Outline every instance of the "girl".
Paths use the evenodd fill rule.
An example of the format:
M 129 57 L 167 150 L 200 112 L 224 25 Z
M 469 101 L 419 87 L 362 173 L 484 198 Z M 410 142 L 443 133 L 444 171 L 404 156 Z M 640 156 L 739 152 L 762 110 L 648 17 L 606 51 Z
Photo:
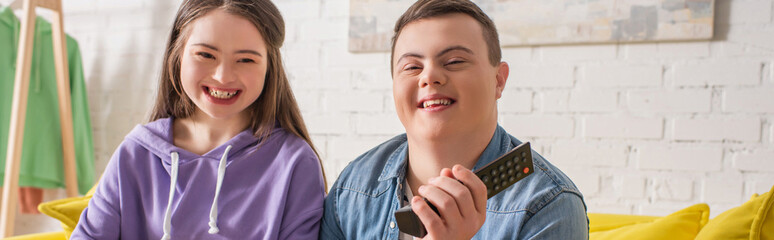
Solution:
M 149 124 L 135 127 L 115 152 L 89 205 L 83 212 L 72 237 L 77 239 L 316 239 L 321 218 L 325 186 L 322 168 L 307 132 L 284 71 L 279 49 L 284 39 L 284 23 L 278 10 L 269 0 L 188 0 L 183 2 L 177 13 L 166 52 L 157 100 Z

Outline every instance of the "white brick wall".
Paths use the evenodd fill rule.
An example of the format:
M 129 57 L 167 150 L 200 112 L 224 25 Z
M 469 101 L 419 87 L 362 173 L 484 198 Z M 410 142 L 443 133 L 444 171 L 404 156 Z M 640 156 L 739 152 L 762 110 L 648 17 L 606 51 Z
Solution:
M 690 90 L 686 89 L 684 90 L 665 91 L 663 90 L 636 90 L 628 92 L 628 104 L 629 108 L 632 112 L 641 113 L 704 113 L 711 111 L 711 90 Z
M 760 88 L 746 89 L 730 89 L 725 92 L 723 102 L 723 112 L 742 113 L 774 113 L 774 88 L 768 87 L 758 87 Z
M 679 147 L 643 147 L 638 149 L 639 153 L 637 164 L 638 169 L 649 170 L 696 171 L 709 172 L 720 171 L 721 169 L 723 154 L 723 149 L 706 147 L 693 147 L 681 146 Z
M 736 60 L 728 60 L 719 62 L 696 64 L 677 65 L 675 68 L 675 84 L 681 86 L 695 86 L 718 85 L 756 85 L 760 83 L 760 76 L 761 62 L 747 62 Z
M 585 166 L 590 167 L 594 166 L 609 167 L 625 167 L 627 163 L 628 148 L 624 145 L 619 144 L 611 145 L 603 145 L 574 142 L 562 142 L 551 145 L 551 149 L 550 154 L 545 154 L 547 158 L 556 164 L 562 165 Z
M 655 200 L 682 201 L 686 201 L 694 198 L 694 180 L 688 178 L 682 177 L 669 177 L 667 178 L 654 178 L 652 186 L 653 196 L 654 201 Z
M 716 0 L 715 38 L 711 41 L 523 47 L 503 49 L 503 59 L 511 65 L 510 76 L 499 105 L 500 124 L 516 137 L 533 142 L 535 148 L 569 175 L 583 192 L 590 212 L 603 212 L 663 215 L 698 202 L 710 202 L 713 216 L 748 199 L 752 193 L 768 191 L 774 183 L 774 21 L 774 0 Z M 284 63 L 312 138 L 321 154 L 330 184 L 353 157 L 404 130 L 394 111 L 389 70 L 389 53 L 354 54 L 347 51 L 349 0 L 285 0 L 276 2 L 286 20 L 287 39 L 283 49 Z M 133 126 L 145 120 L 155 94 L 162 53 L 171 23 L 180 0 L 145 0 L 123 1 L 68 0 L 64 2 L 66 31 L 80 42 L 89 95 L 97 161 L 97 174 L 101 173 L 115 148 Z M 59 229 L 58 224 L 50 218 L 20 215 L 16 233 L 40 232 Z M 46 199 L 63 198 L 62 190 L 46 191 Z
M 617 116 L 587 116 L 583 122 L 584 137 L 589 138 L 598 138 L 607 139 L 611 138 L 632 139 L 659 139 L 663 137 L 663 119 L 659 117 L 643 118 L 639 117 Z
M 656 87 L 661 85 L 662 77 L 662 67 L 659 65 L 626 65 L 620 64 L 612 66 L 607 65 L 599 66 L 589 66 L 584 69 L 584 77 L 581 83 L 591 87 L 620 87 L 624 88 L 643 87 Z
M 757 117 L 751 117 L 740 119 L 691 119 L 681 118 L 675 119 L 674 126 L 674 140 L 685 140 L 712 141 L 727 140 L 753 142 L 760 141 L 761 131 L 761 120 Z
M 734 167 L 742 171 L 757 172 L 767 172 L 771 169 L 774 169 L 774 151 L 769 150 L 767 151 L 759 151 L 739 153 L 734 157 Z

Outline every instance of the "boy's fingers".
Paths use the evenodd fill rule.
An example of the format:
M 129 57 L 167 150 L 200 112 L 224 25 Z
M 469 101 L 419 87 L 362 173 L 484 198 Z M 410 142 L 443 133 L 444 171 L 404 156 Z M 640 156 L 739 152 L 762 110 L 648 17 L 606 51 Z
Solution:
M 460 213 L 463 218 L 467 217 L 471 217 L 475 216 L 476 208 L 472 195 L 469 189 L 458 180 L 456 179 L 445 177 L 438 177 L 430 180 L 430 183 L 454 198 Z
M 451 220 L 460 219 L 461 215 L 459 207 L 454 197 L 450 195 L 443 190 L 434 185 L 430 184 L 421 186 L 419 190 L 420 194 L 426 198 L 429 202 L 435 206 L 438 211 L 440 215 L 442 220 L 448 221 Z
M 419 218 L 424 225 L 428 233 L 434 233 L 443 232 L 445 226 L 440 218 L 421 197 L 415 196 L 412 199 L 411 207 L 414 212 Z
M 486 185 L 470 170 L 458 164 L 453 167 L 452 171 L 455 178 L 461 181 L 464 185 L 468 187 L 472 195 L 474 204 L 475 204 L 477 212 L 484 213 L 486 209 L 487 194 Z

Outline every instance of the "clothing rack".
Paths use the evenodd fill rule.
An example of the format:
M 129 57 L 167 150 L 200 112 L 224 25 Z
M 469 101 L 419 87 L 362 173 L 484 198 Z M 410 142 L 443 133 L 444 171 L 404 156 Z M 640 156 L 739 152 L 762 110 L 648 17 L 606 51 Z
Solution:
M 0 237 L 8 237 L 13 236 L 18 195 L 19 170 L 26 116 L 26 112 L 31 66 L 31 60 L 36 22 L 36 14 L 35 9 L 39 7 L 48 9 L 53 12 L 52 25 L 52 33 L 56 74 L 58 89 L 60 120 L 62 134 L 63 160 L 64 173 L 67 197 L 73 197 L 78 196 L 76 173 L 72 118 L 66 41 L 63 29 L 63 14 L 61 0 L 23 0 L 23 17 L 21 21 L 21 31 L 17 55 L 17 61 L 10 124 L 2 202 L 2 207 L 0 211 Z

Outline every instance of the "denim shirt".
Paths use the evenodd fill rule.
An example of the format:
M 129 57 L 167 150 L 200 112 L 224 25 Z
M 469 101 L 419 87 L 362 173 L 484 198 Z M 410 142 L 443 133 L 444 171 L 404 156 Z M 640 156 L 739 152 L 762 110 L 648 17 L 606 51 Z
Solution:
M 407 151 L 408 147 L 406 135 L 402 134 L 387 141 L 363 154 L 350 163 L 342 172 L 334 184 L 325 200 L 324 214 L 320 234 L 320 239 L 398 239 L 400 234 L 393 213 L 401 207 L 401 200 L 404 194 L 403 185 L 407 168 Z M 586 214 L 586 207 L 581 193 L 570 179 L 557 168 L 533 151 L 534 173 L 494 196 L 487 201 L 486 221 L 472 239 L 588 239 L 588 220 Z M 490 142 L 474 166 L 474 171 L 482 167 L 522 143 L 498 125 Z

